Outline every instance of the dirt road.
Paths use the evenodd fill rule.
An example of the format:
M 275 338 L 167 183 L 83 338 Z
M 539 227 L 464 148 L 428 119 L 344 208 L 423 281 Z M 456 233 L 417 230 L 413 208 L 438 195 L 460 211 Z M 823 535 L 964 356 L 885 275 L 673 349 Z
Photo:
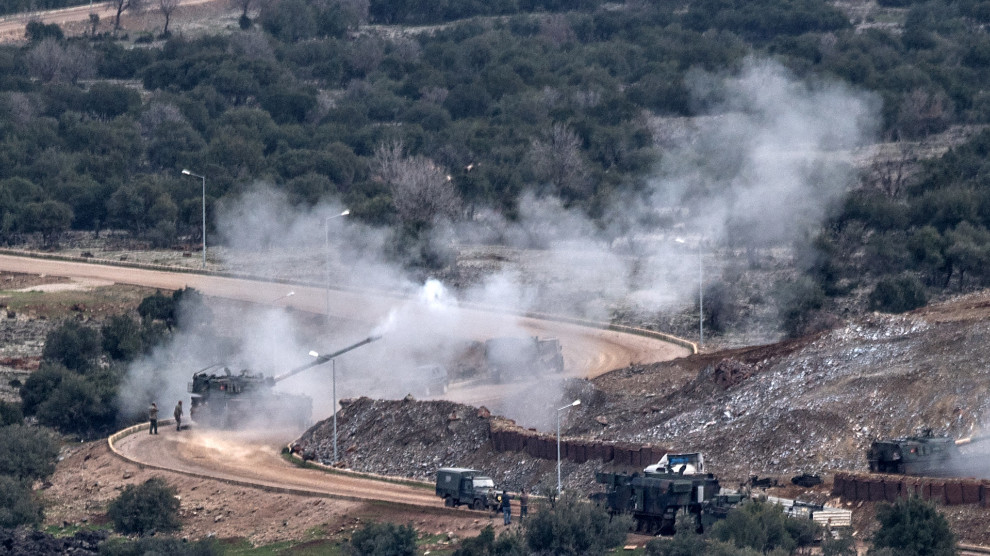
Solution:
M 443 507 L 442 503 L 430 488 L 422 488 L 296 467 L 282 459 L 279 453 L 283 440 L 278 433 L 262 437 L 254 433 L 189 429 L 178 432 L 172 427 L 163 425 L 158 436 L 142 433 L 135 433 L 121 439 L 114 445 L 120 453 L 133 462 L 170 470 L 176 470 L 201 477 L 298 493 L 316 493 L 349 500 L 378 500 L 420 506 Z
M 245 301 L 268 303 L 294 290 L 294 296 L 279 300 L 280 305 L 315 313 L 324 313 L 328 306 L 333 317 L 353 322 L 355 330 L 370 331 L 385 321 L 393 310 L 409 303 L 408 299 L 379 292 L 361 292 L 329 290 L 329 304 L 325 288 L 291 285 L 207 275 L 149 270 L 134 268 L 48 260 L 6 255 L 0 255 L 0 270 L 88 279 L 98 279 L 170 290 L 192 287 L 207 295 Z M 566 375 L 590 378 L 631 363 L 664 361 L 688 355 L 688 348 L 657 339 L 553 321 L 529 318 L 471 308 L 457 308 L 458 331 L 466 337 L 481 340 L 500 335 L 504 330 L 520 327 L 534 335 L 558 337 L 563 348 Z
M 0 42 L 24 39 L 26 24 L 30 21 L 40 21 L 47 24 L 57 24 L 62 27 L 68 24 L 88 21 L 91 13 L 99 16 L 101 22 L 108 22 L 112 27 L 112 22 L 116 15 L 116 10 L 112 7 L 110 2 L 93 2 L 85 5 L 57 10 L 41 11 L 18 14 L 0 18 Z M 218 0 L 182 0 L 181 7 L 212 3 Z M 123 12 L 129 17 L 129 12 Z M 101 23 L 103 27 L 108 23 Z
M 132 461 L 199 476 L 234 482 L 361 499 L 400 501 L 419 506 L 438 506 L 439 502 L 430 491 L 357 478 L 332 475 L 293 467 L 278 457 L 279 447 L 293 438 L 291 433 L 267 439 L 244 437 L 219 436 L 203 431 L 166 431 L 164 426 L 162 435 L 135 434 L 120 440 L 118 450 Z M 209 295 L 245 301 L 270 302 L 281 297 L 280 304 L 315 313 L 323 313 L 328 305 L 334 317 L 346 319 L 368 330 L 385 319 L 393 309 L 407 302 L 404 298 L 380 294 L 330 290 L 329 305 L 325 288 L 290 285 L 214 276 L 0 255 L 0 270 L 91 280 L 104 280 L 172 290 L 189 286 Z M 504 329 L 508 323 L 525 328 L 532 334 L 558 336 L 564 349 L 566 374 L 590 377 L 633 362 L 665 360 L 688 355 L 688 348 L 651 338 L 470 308 L 459 308 L 460 331 L 482 339 Z M 476 401 L 496 395 L 490 387 L 463 392 L 464 397 Z M 291 298 L 283 298 L 290 290 L 296 292 Z

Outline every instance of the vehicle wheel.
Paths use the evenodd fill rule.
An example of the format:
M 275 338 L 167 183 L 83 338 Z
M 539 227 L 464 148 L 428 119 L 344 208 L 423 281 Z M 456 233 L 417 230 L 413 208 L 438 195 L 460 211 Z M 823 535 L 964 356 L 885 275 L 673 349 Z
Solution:
M 452 507 L 454 506 L 453 501 L 450 496 L 445 496 L 444 499 L 444 505 L 447 507 Z
M 481 499 L 477 499 L 473 501 L 472 509 L 481 511 L 485 509 L 485 507 L 484 503 Z

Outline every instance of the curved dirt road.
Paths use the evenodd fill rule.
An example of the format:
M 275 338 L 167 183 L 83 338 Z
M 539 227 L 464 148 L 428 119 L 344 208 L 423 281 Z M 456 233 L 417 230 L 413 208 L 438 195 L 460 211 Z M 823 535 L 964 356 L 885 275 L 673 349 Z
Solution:
M 431 491 L 400 485 L 294 467 L 278 455 L 281 446 L 293 437 L 291 433 L 264 439 L 245 436 L 215 435 L 207 431 L 188 430 L 180 433 L 163 426 L 161 435 L 133 434 L 120 439 L 115 446 L 123 456 L 135 462 L 216 479 L 268 487 L 285 488 L 319 494 L 358 499 L 386 500 L 421 506 L 443 506 Z M 459 332 L 481 339 L 497 334 L 507 326 L 520 326 L 537 335 L 559 337 L 564 351 L 566 375 L 591 377 L 634 362 L 661 361 L 689 355 L 690 349 L 657 339 L 557 322 L 459 307 Z M 92 280 L 103 280 L 166 289 L 193 287 L 205 294 L 244 301 L 267 302 L 294 291 L 295 295 L 282 301 L 283 305 L 317 313 L 323 313 L 327 304 L 326 289 L 213 276 L 0 255 L 0 270 Z M 401 298 L 331 289 L 329 303 L 333 316 L 363 324 L 369 329 L 386 318 L 393 309 L 408 302 Z M 466 403 L 482 402 L 494 395 L 505 395 L 507 391 L 494 392 L 490 386 L 482 386 L 451 397 Z
M 255 434 L 189 429 L 178 432 L 173 427 L 161 425 L 159 435 L 153 436 L 141 431 L 118 440 L 113 446 L 129 460 L 150 466 L 189 473 L 214 479 L 275 489 L 287 489 L 304 493 L 312 493 L 354 500 L 377 500 L 420 506 L 443 507 L 442 501 L 429 489 L 297 467 L 286 461 L 279 455 L 279 440 L 276 436 L 260 437 Z
M 662 340 L 559 322 L 543 320 L 470 308 L 457 308 L 458 332 L 466 337 L 481 340 L 503 334 L 506 329 L 521 327 L 536 335 L 557 337 L 563 346 L 566 375 L 588 378 L 637 362 L 653 362 L 674 359 L 691 353 L 687 348 Z M 291 285 L 199 274 L 171 272 L 85 263 L 68 262 L 6 255 L 0 255 L 0 270 L 88 279 L 96 279 L 171 290 L 192 287 L 208 295 L 244 301 L 267 303 L 294 290 L 294 296 L 279 301 L 281 305 L 315 313 L 324 313 L 327 306 L 327 292 L 325 288 Z M 392 310 L 408 304 L 408 300 L 383 294 L 330 290 L 329 306 L 333 317 L 354 322 L 368 331 L 386 320 Z

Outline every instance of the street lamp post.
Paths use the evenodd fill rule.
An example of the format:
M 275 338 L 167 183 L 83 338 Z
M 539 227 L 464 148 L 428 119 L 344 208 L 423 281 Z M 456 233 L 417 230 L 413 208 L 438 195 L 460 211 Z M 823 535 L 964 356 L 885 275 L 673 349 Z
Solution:
M 703 254 L 702 245 L 699 240 L 698 247 L 699 281 L 699 345 L 700 347 L 704 340 L 703 321 L 704 317 L 703 308 L 703 285 L 704 277 Z M 683 244 L 686 243 L 684 239 L 680 238 L 675 238 L 675 242 Z
M 326 263 L 326 289 L 325 304 L 326 321 L 329 326 L 330 320 L 330 291 L 331 269 L 330 253 L 329 230 L 329 221 L 333 219 L 346 216 L 350 214 L 349 208 L 338 214 L 324 217 L 325 231 L 325 241 Z M 335 454 L 335 462 L 336 460 L 336 452 Z
M 205 176 L 193 173 L 187 169 L 183 169 L 181 173 L 187 175 L 199 178 L 202 180 L 202 267 L 206 269 L 206 255 L 207 251 L 206 232 L 206 214 L 205 181 Z
M 561 474 L 561 457 L 560 424 L 560 412 L 571 407 L 578 406 L 581 402 L 579 398 L 573 402 L 556 410 L 557 447 L 557 492 L 558 498 L 561 494 L 562 489 Z
M 337 423 L 337 412 L 335 370 L 335 359 L 331 359 L 332 369 L 332 408 L 333 430 L 333 463 L 336 464 L 338 460 Z M 319 357 L 319 353 L 315 351 L 310 351 L 309 355 L 317 358 Z

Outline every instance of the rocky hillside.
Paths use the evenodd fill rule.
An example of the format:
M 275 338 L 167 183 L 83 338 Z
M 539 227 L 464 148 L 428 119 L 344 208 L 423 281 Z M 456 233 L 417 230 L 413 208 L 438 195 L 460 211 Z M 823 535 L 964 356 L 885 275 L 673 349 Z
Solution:
M 865 452 L 873 438 L 912 434 L 924 428 L 958 437 L 979 432 L 988 413 L 990 374 L 987 370 L 990 294 L 975 294 L 902 316 L 874 315 L 820 335 L 789 342 L 690 357 L 671 362 L 618 369 L 591 382 L 571 385 L 566 395 L 582 398 L 582 405 L 571 410 L 564 436 L 668 445 L 679 451 L 703 451 L 711 468 L 729 483 L 755 475 L 789 476 L 803 472 L 865 470 Z M 362 399 L 348 404 L 338 417 L 340 451 L 349 468 L 429 479 L 436 468 L 445 465 L 473 466 L 487 470 L 509 486 L 532 486 L 555 481 L 555 461 L 536 460 L 523 454 L 497 454 L 486 436 L 490 425 L 484 410 L 449 402 L 381 401 Z M 332 424 L 326 420 L 307 432 L 303 439 L 318 460 L 332 460 Z M 607 465 L 593 460 L 585 464 L 564 464 L 565 482 L 573 487 L 593 489 L 593 472 Z

